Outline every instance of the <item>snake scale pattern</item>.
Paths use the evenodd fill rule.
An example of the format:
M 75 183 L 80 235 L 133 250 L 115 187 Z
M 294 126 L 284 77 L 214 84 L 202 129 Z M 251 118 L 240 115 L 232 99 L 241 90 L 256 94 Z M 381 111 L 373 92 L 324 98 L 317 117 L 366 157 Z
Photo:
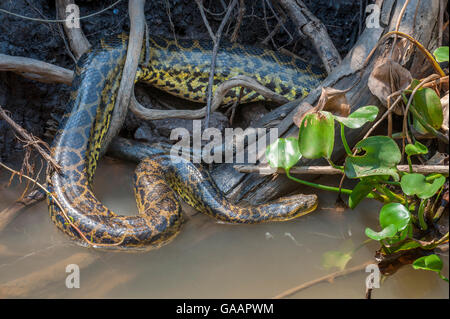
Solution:
M 313 211 L 318 203 L 316 195 L 295 195 L 257 206 L 238 206 L 230 203 L 215 185 L 208 172 L 199 165 L 171 155 L 160 154 L 144 159 L 135 170 L 135 193 L 139 214 L 132 216 L 118 215 L 103 205 L 95 196 L 92 190 L 92 184 L 104 136 L 108 129 L 125 61 L 128 37 L 124 35 L 116 35 L 102 41 L 82 56 L 77 63 L 70 101 L 56 137 L 52 146 L 52 155 L 61 166 L 61 171 L 50 173 L 47 177 L 49 192 L 47 198 L 51 218 L 58 228 L 79 242 L 99 247 L 128 250 L 139 249 L 145 250 L 161 246 L 175 237 L 183 222 L 179 197 L 198 210 L 220 221 L 231 223 L 255 223 L 290 220 Z M 198 102 L 205 102 L 212 50 L 212 45 L 209 41 L 181 40 L 175 41 L 152 36 L 143 50 L 136 80 L 147 83 L 179 97 Z M 278 93 L 292 99 L 305 95 L 323 79 L 323 71 L 298 59 L 261 48 L 225 43 L 218 55 L 214 85 L 237 75 L 252 76 L 264 85 Z M 239 101 L 250 102 L 260 98 L 256 93 L 245 90 Z M 238 89 L 228 92 L 225 103 L 236 100 L 239 93 Z

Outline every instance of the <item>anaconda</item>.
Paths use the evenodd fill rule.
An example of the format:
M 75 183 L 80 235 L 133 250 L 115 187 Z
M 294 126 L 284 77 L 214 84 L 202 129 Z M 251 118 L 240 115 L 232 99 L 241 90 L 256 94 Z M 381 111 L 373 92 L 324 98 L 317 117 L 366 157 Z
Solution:
M 308 213 L 316 208 L 317 195 L 298 195 L 282 198 L 273 202 L 256 206 L 240 206 L 230 203 L 217 187 L 207 171 L 199 165 L 171 155 L 159 154 L 141 161 L 135 172 L 135 193 L 139 214 L 132 216 L 118 215 L 103 205 L 95 196 L 91 187 L 104 137 L 108 129 L 127 51 L 127 35 L 118 35 L 102 41 L 82 56 L 77 63 L 70 101 L 56 137 L 52 146 L 52 155 L 61 166 L 61 170 L 47 175 L 49 190 L 48 201 L 51 218 L 62 231 L 81 242 L 89 241 L 95 245 L 119 249 L 139 248 L 144 249 L 157 247 L 168 242 L 179 232 L 182 222 L 181 208 L 177 195 L 198 210 L 223 222 L 238 223 L 255 223 L 289 220 Z M 152 36 L 148 41 L 150 45 L 144 47 L 136 80 L 146 82 L 179 97 L 198 102 L 205 101 L 212 47 L 209 41 L 182 40 L 174 41 Z M 323 76 L 322 71 L 296 58 L 265 49 L 234 44 L 225 44 L 217 57 L 217 65 L 214 84 L 240 74 L 251 76 L 278 93 L 291 99 L 307 94 L 310 89 L 318 85 Z M 241 102 L 253 101 L 260 97 L 255 93 L 246 91 L 240 97 Z M 229 92 L 226 102 L 236 100 L 239 90 Z

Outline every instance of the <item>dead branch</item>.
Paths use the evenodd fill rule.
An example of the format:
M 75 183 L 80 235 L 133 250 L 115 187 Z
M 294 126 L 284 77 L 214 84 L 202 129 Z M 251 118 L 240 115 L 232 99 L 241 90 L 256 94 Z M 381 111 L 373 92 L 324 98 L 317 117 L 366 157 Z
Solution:
M 338 52 L 330 38 L 323 23 L 312 14 L 302 0 L 277 0 L 288 13 L 288 14 L 297 26 L 297 30 L 300 35 L 307 38 L 312 42 L 315 49 L 319 55 L 327 72 L 330 73 L 336 66 L 340 64 L 342 60 Z
M 49 153 L 50 149 L 47 143 L 34 136 L 33 136 L 17 124 L 9 117 L 0 105 L 0 118 L 3 118 L 14 130 L 16 132 L 22 137 L 27 146 L 29 145 L 35 148 L 42 157 L 50 164 L 53 169 L 57 170 L 61 169 L 60 168 L 59 164 L 51 157 Z
M 0 71 L 9 71 L 17 73 L 27 78 L 46 83 L 63 83 L 71 86 L 73 75 L 73 71 L 45 62 L 25 57 L 16 57 L 3 54 L 0 54 Z
M 87 51 L 91 46 L 91 45 L 84 34 L 81 28 L 69 28 L 66 23 L 62 23 L 65 32 L 69 40 L 70 47 L 74 53 L 76 59 L 79 59 L 81 55 Z M 59 17 L 66 18 L 67 16 L 66 9 L 68 5 L 76 4 L 74 0 L 56 0 L 56 6 Z
M 209 118 L 211 111 L 211 106 L 213 94 L 213 87 L 215 70 L 216 60 L 221 38 L 223 30 L 230 16 L 233 9 L 237 5 L 237 0 L 233 0 L 228 7 L 225 15 L 215 35 L 213 33 L 205 14 L 204 11 L 202 0 L 195 0 L 198 6 L 205 25 L 207 28 L 212 40 L 214 44 L 213 47 L 210 72 L 208 84 L 207 103 L 207 108 L 205 125 L 205 129 L 207 129 L 209 125 Z
M 330 166 L 295 166 L 290 169 L 290 174 L 301 174 L 324 175 L 342 175 L 342 171 L 338 169 L 334 168 Z M 445 165 L 412 165 L 412 169 L 414 173 L 429 174 L 433 173 L 437 173 L 449 176 L 449 167 Z M 272 174 L 275 169 L 273 169 L 266 165 L 234 165 L 234 168 L 238 171 L 244 173 L 259 173 L 268 172 L 268 174 Z M 409 172 L 409 165 L 398 165 L 397 169 L 402 172 Z M 285 169 L 277 169 L 275 173 L 281 174 L 285 174 Z
M 284 97 L 267 88 L 254 79 L 247 76 L 237 76 L 223 82 L 216 88 L 212 102 L 210 111 L 213 112 L 218 109 L 226 95 L 231 89 L 238 87 L 242 87 L 250 89 L 260 94 L 267 99 L 283 105 L 289 101 Z M 133 93 L 130 105 L 130 110 L 138 117 L 145 120 L 151 120 L 171 118 L 197 119 L 205 116 L 208 113 L 207 106 L 197 110 L 167 110 L 149 109 L 143 106 L 138 102 Z
M 237 20 L 233 33 L 231 37 L 231 42 L 236 42 L 237 40 L 238 35 L 243 18 L 246 11 L 245 2 L 244 0 L 240 0 L 239 7 L 239 12 Z
M 129 0 L 130 34 L 128 43 L 127 56 L 123 71 L 120 85 L 116 99 L 115 105 L 109 128 L 105 136 L 101 154 L 105 153 L 107 148 L 113 137 L 117 135 L 125 120 L 134 87 L 135 79 L 143 42 L 145 27 L 145 16 L 144 14 L 145 0 Z

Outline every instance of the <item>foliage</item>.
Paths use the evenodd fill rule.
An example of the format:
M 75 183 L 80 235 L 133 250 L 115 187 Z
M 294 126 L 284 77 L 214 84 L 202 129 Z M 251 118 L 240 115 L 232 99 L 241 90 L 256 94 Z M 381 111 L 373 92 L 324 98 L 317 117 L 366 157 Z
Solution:
M 437 220 L 430 220 L 436 203 L 428 205 L 433 197 L 439 197 L 447 178 L 440 174 L 421 174 L 413 172 L 412 158 L 426 155 L 429 151 L 427 147 L 414 139 L 412 143 L 403 146 L 403 154 L 395 140 L 387 136 L 370 136 L 359 141 L 351 150 L 345 136 L 345 129 L 357 129 L 375 120 L 378 115 L 378 107 L 369 105 L 360 108 L 346 117 L 335 115 L 327 111 L 318 109 L 305 115 L 300 121 L 298 138 L 291 138 L 287 141 L 280 139 L 266 150 L 270 166 L 284 168 L 289 178 L 300 183 L 320 189 L 335 191 L 349 195 L 348 204 L 352 210 L 366 198 L 371 198 L 384 202 L 379 214 L 380 231 L 365 228 L 367 237 L 380 243 L 382 254 L 404 253 L 416 249 L 431 251 L 441 244 L 448 241 L 448 233 L 441 238 L 426 242 L 423 237 L 415 238 L 415 233 L 422 234 Z M 409 105 L 410 112 L 404 118 L 409 120 L 404 130 L 414 130 L 422 134 L 431 134 L 440 138 L 438 130 L 442 127 L 444 117 L 443 108 L 437 92 L 429 87 L 424 87 L 422 82 L 412 79 L 407 87 L 399 91 L 405 106 Z M 332 187 L 305 181 L 291 176 L 288 171 L 303 157 L 309 159 L 324 158 L 334 167 L 340 169 L 347 178 L 359 180 L 352 190 Z M 337 267 L 343 270 L 352 257 L 352 252 L 344 251 L 329 251 L 323 255 L 324 268 Z M 442 279 L 448 280 L 440 274 L 443 262 L 435 255 L 429 255 L 416 260 L 412 266 L 416 269 L 424 269 L 438 272 Z M 331 160 L 335 142 L 335 121 L 339 122 L 341 142 L 347 154 L 343 166 L 337 166 Z M 440 47 L 434 53 L 437 62 L 448 62 L 448 47 Z M 409 167 L 409 172 L 401 172 L 397 167 L 401 161 L 405 154 Z

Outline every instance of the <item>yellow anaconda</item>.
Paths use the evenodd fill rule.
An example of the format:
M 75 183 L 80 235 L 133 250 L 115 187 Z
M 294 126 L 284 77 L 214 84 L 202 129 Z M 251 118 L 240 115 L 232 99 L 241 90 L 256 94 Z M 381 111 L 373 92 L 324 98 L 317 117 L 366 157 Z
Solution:
M 182 221 L 181 208 L 176 194 L 198 210 L 224 222 L 239 223 L 254 223 L 289 220 L 305 214 L 315 209 L 317 201 L 316 195 L 299 195 L 283 198 L 271 203 L 247 207 L 236 206 L 228 202 L 211 179 L 207 171 L 183 159 L 161 154 L 146 159 L 141 162 L 135 172 L 135 193 L 139 214 L 132 216 L 117 215 L 98 201 L 92 191 L 91 186 L 104 136 L 108 129 L 126 55 L 127 36 L 119 35 L 103 41 L 81 57 L 77 64 L 70 102 L 52 147 L 52 154 L 62 169 L 47 176 L 50 194 L 48 200 L 51 217 L 59 228 L 74 238 L 88 240 L 95 244 L 119 249 L 140 248 L 146 249 L 166 243 L 178 233 Z M 177 42 L 157 37 L 150 37 L 149 47 L 144 48 L 136 81 L 145 81 L 172 94 L 195 101 L 205 101 L 212 47 L 208 41 L 179 40 Z M 263 84 L 289 98 L 301 96 L 317 85 L 322 77 L 321 71 L 306 64 L 302 61 L 267 50 L 226 43 L 218 55 L 215 83 L 239 74 L 253 76 Z M 253 92 L 246 92 L 241 101 L 250 101 L 258 98 Z M 236 98 L 236 92 L 230 92 L 227 98 L 230 102 Z

